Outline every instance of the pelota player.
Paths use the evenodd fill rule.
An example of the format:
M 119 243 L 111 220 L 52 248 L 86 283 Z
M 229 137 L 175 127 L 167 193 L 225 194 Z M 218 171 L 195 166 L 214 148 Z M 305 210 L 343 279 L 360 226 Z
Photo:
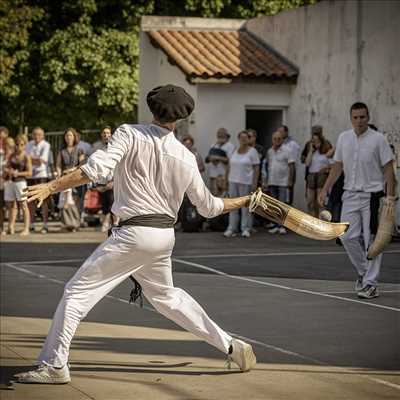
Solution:
M 94 305 L 131 274 L 139 282 L 146 297 L 156 310 L 179 325 L 225 353 L 244 372 L 254 367 L 256 358 L 250 345 L 232 337 L 211 320 L 201 306 L 187 293 L 173 284 L 171 269 L 171 255 L 175 240 L 173 226 L 185 192 L 201 214 L 206 217 L 212 217 L 248 205 L 250 196 L 232 199 L 223 199 L 212 196 L 201 178 L 194 155 L 174 137 L 175 121 L 189 116 L 194 107 L 194 101 L 181 87 L 166 85 L 154 89 L 148 93 L 147 103 L 154 116 L 154 123 L 143 125 L 122 125 L 115 132 L 106 149 L 100 149 L 90 156 L 87 163 L 71 174 L 45 184 L 29 187 L 28 201 L 39 200 L 39 205 L 51 194 L 90 182 L 99 182 L 113 174 L 115 200 L 111 211 L 121 220 L 120 227 L 113 230 L 112 234 L 84 263 L 65 287 L 64 293 L 55 313 L 49 333 L 38 359 L 39 367 L 34 370 L 16 375 L 18 382 L 58 384 L 71 381 L 68 365 L 70 343 L 80 322 Z

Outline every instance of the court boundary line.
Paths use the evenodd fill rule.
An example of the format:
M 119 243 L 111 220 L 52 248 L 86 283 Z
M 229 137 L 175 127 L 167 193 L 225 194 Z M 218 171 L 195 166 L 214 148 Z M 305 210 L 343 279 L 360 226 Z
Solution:
M 198 254 L 192 255 L 174 256 L 183 259 L 187 259 L 194 258 L 192 259 L 201 258 L 234 258 L 257 257 L 269 257 L 292 256 L 301 256 L 305 255 L 310 256 L 333 255 L 347 255 L 347 253 L 343 251 L 321 251 L 317 252 L 313 251 L 295 251 L 293 252 L 262 252 L 234 254 L 212 254 L 202 255 Z M 389 250 L 384 252 L 384 254 L 400 254 L 400 250 Z
M 315 364 L 335 368 L 335 366 L 320 360 L 311 357 L 305 356 L 299 353 L 276 346 L 268 344 L 263 342 L 230 332 L 226 332 L 229 334 L 236 337 L 269 349 L 275 350 L 275 351 L 315 363 Z M 346 367 L 339 367 L 345 371 L 364 379 L 370 380 L 371 381 L 393 389 L 400 390 L 400 386 L 391 382 L 361 374 L 357 370 L 354 371 Z M 46 275 L 35 273 L 24 268 L 16 266 L 11 263 L 2 263 L 8 267 L 41 279 L 47 280 L 55 283 L 64 285 L 67 282 L 47 277 Z M 132 304 L 136 307 L 140 307 L 134 303 L 130 303 L 127 300 L 110 295 L 104 297 L 125 303 Z M 151 307 L 143 306 L 144 309 L 159 314 L 155 309 Z M 29 263 L 24 265 L 28 267 Z
M 328 293 L 322 292 L 318 292 L 310 290 L 297 288 L 281 285 L 246 277 L 228 274 L 228 273 L 201 264 L 188 261 L 176 257 L 172 257 L 171 260 L 180 263 L 211 272 L 218 275 L 227 277 L 232 279 L 241 280 L 258 284 L 265 286 L 273 287 L 307 294 L 330 298 L 338 300 L 356 303 L 372 307 L 398 312 L 400 312 L 399 308 L 392 307 L 349 298 L 338 296 Z M 62 260 L 46 261 L 42 262 L 38 261 L 26 262 L 4 263 L 0 264 L 23 265 L 44 265 L 60 263 L 82 261 L 82 259 L 70 259 L 68 260 Z
M 187 255 L 172 255 L 180 259 L 215 258 L 235 258 L 258 257 L 271 257 L 294 256 L 300 256 L 305 255 L 310 256 L 333 255 L 346 255 L 346 252 L 342 251 L 323 251 L 319 252 L 305 251 L 298 252 L 262 252 L 234 254 L 209 254 L 203 255 L 199 254 Z M 87 258 L 78 258 L 80 259 L 52 260 L 43 260 L 21 261 L 10 261 L 0 263 L 11 263 L 14 265 L 23 264 L 28 265 L 45 264 L 49 264 L 53 263 L 56 264 L 66 262 L 64 263 L 77 262 L 82 262 Z M 400 250 L 389 250 L 384 252 L 384 254 L 400 254 Z
M 172 260 L 173 261 L 191 266 L 197 268 L 201 269 L 206 270 L 215 274 L 238 280 L 259 284 L 263 286 L 267 286 L 307 294 L 330 298 L 338 300 L 350 302 L 372 307 L 398 312 L 400 312 L 399 308 L 392 307 L 368 302 L 359 300 L 351 299 L 345 297 L 337 296 L 330 294 L 303 289 L 295 288 L 283 285 L 276 284 L 268 282 L 241 276 L 232 275 L 204 265 L 183 260 L 173 257 Z

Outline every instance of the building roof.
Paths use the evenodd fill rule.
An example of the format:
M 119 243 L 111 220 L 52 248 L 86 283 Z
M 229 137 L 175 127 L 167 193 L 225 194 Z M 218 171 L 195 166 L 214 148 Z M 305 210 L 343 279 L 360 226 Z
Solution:
M 255 80 L 296 82 L 299 69 L 260 39 L 242 28 L 236 29 L 191 29 L 187 27 L 183 29 L 169 28 L 164 24 L 161 29 L 146 29 L 153 45 L 159 47 L 168 56 L 169 61 L 177 65 L 186 75 L 189 80 L 193 82 L 216 80 L 241 81 Z

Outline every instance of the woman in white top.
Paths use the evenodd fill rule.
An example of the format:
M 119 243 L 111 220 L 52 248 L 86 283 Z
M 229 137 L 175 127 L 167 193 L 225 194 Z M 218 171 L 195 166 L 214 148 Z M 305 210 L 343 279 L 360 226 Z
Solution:
M 250 146 L 250 139 L 249 134 L 245 131 L 238 133 L 239 147 L 233 153 L 229 160 L 229 171 L 228 175 L 229 189 L 229 197 L 247 195 L 256 189 L 260 171 L 260 161 L 258 153 L 255 148 Z M 250 237 L 250 232 L 252 225 L 252 219 L 247 207 L 241 208 L 241 231 L 242 237 Z M 234 210 L 229 215 L 229 225 L 227 229 L 224 233 L 224 236 L 231 237 L 235 235 L 238 230 L 239 224 L 239 210 Z
M 333 149 L 329 142 L 324 137 L 320 132 L 313 134 L 309 147 L 307 156 L 305 162 L 306 167 L 308 167 L 309 174 L 308 174 L 306 183 L 307 195 L 306 193 L 308 210 L 312 216 L 319 217 L 320 207 L 318 203 L 318 197 L 320 192 L 323 187 L 328 176 L 331 165 L 331 160 L 333 153 Z

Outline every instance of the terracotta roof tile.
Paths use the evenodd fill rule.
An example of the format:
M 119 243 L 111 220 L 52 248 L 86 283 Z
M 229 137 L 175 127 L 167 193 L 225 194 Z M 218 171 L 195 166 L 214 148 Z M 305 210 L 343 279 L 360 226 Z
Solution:
M 296 80 L 298 73 L 298 69 L 259 39 L 244 30 L 234 31 L 218 31 L 210 30 L 206 31 L 172 30 L 152 30 L 147 32 L 153 43 L 161 48 L 183 71 L 190 78 L 200 77 L 204 79 L 211 78 L 221 78 L 226 77 L 231 78 L 250 77 L 271 79 Z

